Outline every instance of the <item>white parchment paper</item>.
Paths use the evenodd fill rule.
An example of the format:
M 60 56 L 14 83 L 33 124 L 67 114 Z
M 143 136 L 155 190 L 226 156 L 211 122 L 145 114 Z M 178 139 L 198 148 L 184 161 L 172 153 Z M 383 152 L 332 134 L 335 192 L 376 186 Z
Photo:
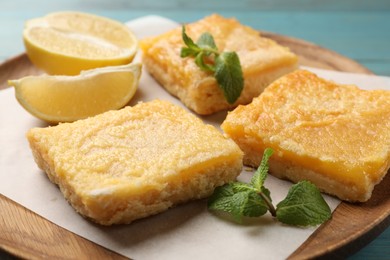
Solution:
M 169 210 L 164 213 L 137 221 L 131 224 L 108 227 L 100 227 L 79 216 L 65 200 L 57 187 L 49 181 L 45 174 L 37 168 L 25 137 L 27 130 L 32 127 L 42 127 L 47 125 L 27 113 L 17 102 L 14 96 L 14 89 L 0 90 L 0 193 L 60 226 L 107 248 L 134 259 L 280 259 L 284 259 L 303 243 L 315 229 L 311 228 L 305 229 L 286 226 L 276 222 L 268 215 L 241 226 L 218 218 L 207 211 L 205 200 L 191 202 Z M 366 89 L 390 89 L 390 78 L 333 72 L 308 68 L 323 77 L 342 83 L 354 84 Z M 157 34 L 178 26 L 175 22 L 156 16 L 148 16 L 126 23 L 140 38 Z M 168 94 L 144 70 L 133 104 L 141 100 L 148 101 L 157 98 L 167 100 L 182 106 L 178 100 Z M 269 176 L 266 182 L 275 203 L 283 199 L 291 184 Z M 216 115 L 202 118 L 218 127 L 227 113 L 220 113 Z M 326 196 L 327 201 L 333 210 L 339 203 L 337 199 Z M 244 171 L 238 179 L 246 181 L 250 179 L 251 174 Z

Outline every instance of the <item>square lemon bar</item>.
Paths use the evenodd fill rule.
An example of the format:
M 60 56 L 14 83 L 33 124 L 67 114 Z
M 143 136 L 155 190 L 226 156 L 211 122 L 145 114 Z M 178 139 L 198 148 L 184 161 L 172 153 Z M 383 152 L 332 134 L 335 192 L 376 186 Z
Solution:
M 201 34 L 207 32 L 211 33 L 220 52 L 229 51 L 234 51 L 238 54 L 242 67 L 244 79 L 244 88 L 238 100 L 232 105 L 227 102 L 212 73 L 205 72 L 195 65 L 194 57 L 180 58 L 181 48 L 185 46 L 181 35 L 181 27 L 155 37 L 144 39 L 140 43 L 143 54 L 143 62 L 146 69 L 168 92 L 177 97 L 189 108 L 201 115 L 205 115 L 235 107 L 239 104 L 248 104 L 263 91 L 265 87 L 279 77 L 297 68 L 297 56 L 286 48 L 267 38 L 262 37 L 258 31 L 243 25 L 234 19 L 228 19 L 215 14 L 194 23 L 186 25 L 186 32 L 195 42 Z
M 244 152 L 244 163 L 255 167 L 259 165 L 263 151 L 267 147 L 271 147 L 275 152 L 270 161 L 270 172 L 280 178 L 284 178 L 297 182 L 304 179 L 311 181 L 325 192 L 336 196 L 343 200 L 365 202 L 371 197 L 374 186 L 380 182 L 386 174 L 390 166 L 390 91 L 381 90 L 367 91 L 351 85 L 341 85 L 320 78 L 311 72 L 300 70 L 283 77 L 273 83 L 257 98 L 249 105 L 237 107 L 233 112 L 229 113 L 222 125 L 223 130 L 229 137 L 233 138 Z
M 102 225 L 125 223 L 164 211 L 173 206 L 190 200 L 204 198 L 212 194 L 215 188 L 235 179 L 241 171 L 243 154 L 237 145 L 213 126 L 204 124 L 200 119 L 183 109 L 168 102 L 156 100 L 117 111 L 110 111 L 87 119 L 45 128 L 34 128 L 28 131 L 27 136 L 36 162 L 40 168 L 46 172 L 51 181 L 57 184 L 65 197 L 78 213 Z

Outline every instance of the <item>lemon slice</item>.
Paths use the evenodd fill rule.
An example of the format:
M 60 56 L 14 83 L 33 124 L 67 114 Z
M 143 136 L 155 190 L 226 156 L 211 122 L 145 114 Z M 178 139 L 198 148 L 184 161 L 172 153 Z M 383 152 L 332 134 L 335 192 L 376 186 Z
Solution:
M 64 75 L 77 75 L 83 70 L 107 66 L 122 65 L 130 63 L 133 59 L 136 53 L 138 46 L 138 41 L 132 32 L 122 23 L 99 16 L 77 12 L 56 12 L 43 17 L 30 20 L 26 22 L 23 34 L 24 42 L 27 54 L 33 64 L 40 68 L 49 74 Z
M 142 69 L 141 64 L 133 64 L 118 66 L 99 68 L 81 72 L 81 74 L 76 76 L 54 76 L 50 75 L 32 76 L 25 77 L 17 80 L 9 80 L 7 84 L 14 86 L 16 99 L 25 109 L 33 115 L 48 122 L 54 123 L 63 122 L 70 122 L 99 114 L 106 111 L 120 108 L 126 105 L 135 94 L 139 81 Z

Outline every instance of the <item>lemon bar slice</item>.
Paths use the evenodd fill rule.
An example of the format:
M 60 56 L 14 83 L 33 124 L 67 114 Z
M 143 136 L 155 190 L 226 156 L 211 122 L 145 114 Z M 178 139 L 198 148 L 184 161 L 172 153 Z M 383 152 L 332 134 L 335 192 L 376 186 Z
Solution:
M 375 185 L 381 181 L 386 174 L 390 166 L 390 91 L 381 90 L 367 91 L 351 85 L 340 85 L 320 78 L 311 72 L 300 70 L 287 75 L 272 83 L 259 97 L 254 99 L 252 103 L 246 106 L 240 106 L 228 115 L 222 126 L 226 134 L 234 139 L 244 152 L 244 164 L 258 167 L 263 150 L 267 147 L 273 148 L 275 152 L 270 161 L 270 170 L 276 177 L 291 179 L 294 183 L 304 179 L 311 181 L 324 191 L 334 195 L 343 200 L 364 202 L 370 198 Z
M 210 196 L 215 187 L 234 180 L 241 171 L 243 153 L 233 141 L 225 137 L 213 126 L 204 124 L 200 119 L 183 109 L 168 102 L 156 100 L 117 111 L 111 111 L 86 119 L 45 128 L 34 128 L 28 131 L 27 136 L 36 162 L 40 168 L 46 172 L 51 181 L 57 184 L 65 197 L 80 214 L 102 225 L 126 223 L 161 212 L 177 204 Z
M 143 53 L 143 62 L 146 69 L 168 92 L 177 97 L 189 108 L 199 114 L 205 115 L 234 107 L 240 104 L 246 104 L 250 102 L 262 92 L 266 86 L 279 77 L 297 68 L 297 56 L 286 48 L 269 39 L 260 36 L 260 32 L 241 24 L 236 19 L 228 19 L 215 14 L 194 23 L 186 25 L 186 32 L 195 42 L 202 33 L 208 32 L 212 34 L 219 51 L 235 51 L 239 56 L 244 76 L 244 88 L 238 100 L 232 106 L 227 102 L 212 73 L 205 72 L 197 67 L 192 57 L 180 58 L 180 51 L 184 45 L 181 34 L 181 27 L 158 36 L 145 39 L 139 43 Z

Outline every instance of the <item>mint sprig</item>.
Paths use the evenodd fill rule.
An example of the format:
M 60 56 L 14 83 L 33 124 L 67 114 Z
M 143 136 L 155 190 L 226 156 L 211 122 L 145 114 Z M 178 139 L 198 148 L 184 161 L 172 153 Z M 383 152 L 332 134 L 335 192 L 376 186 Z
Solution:
M 329 207 L 314 184 L 307 181 L 302 181 L 297 184 L 293 185 L 290 189 L 286 198 L 277 205 L 276 218 L 280 221 L 287 224 L 299 226 L 316 225 L 320 224 L 325 221 L 331 217 L 331 212 Z
M 212 35 L 207 32 L 203 33 L 199 38 L 196 43 L 185 33 L 185 25 L 182 28 L 182 37 L 183 41 L 186 46 L 181 49 L 180 55 L 182 58 L 190 56 L 195 58 L 195 62 L 198 67 L 203 70 L 210 73 L 214 73 L 214 77 L 215 77 L 219 86 L 223 92 L 225 98 L 229 104 L 233 104 L 239 97 L 244 87 L 244 81 L 243 74 L 239 58 L 236 52 L 219 52 Z
M 292 186 L 289 191 L 285 199 L 278 203 L 276 208 L 273 206 L 269 190 L 264 185 L 268 172 L 268 161 L 274 151 L 268 147 L 264 152 L 261 163 L 251 179 L 250 183 L 233 182 L 220 187 L 216 188 L 213 194 L 208 201 L 208 210 L 229 212 L 237 222 L 241 222 L 243 217 L 260 217 L 268 212 L 280 222 L 290 225 L 301 226 L 313 226 L 318 225 L 331 218 L 331 211 L 329 207 L 316 186 L 308 181 L 302 181 Z

